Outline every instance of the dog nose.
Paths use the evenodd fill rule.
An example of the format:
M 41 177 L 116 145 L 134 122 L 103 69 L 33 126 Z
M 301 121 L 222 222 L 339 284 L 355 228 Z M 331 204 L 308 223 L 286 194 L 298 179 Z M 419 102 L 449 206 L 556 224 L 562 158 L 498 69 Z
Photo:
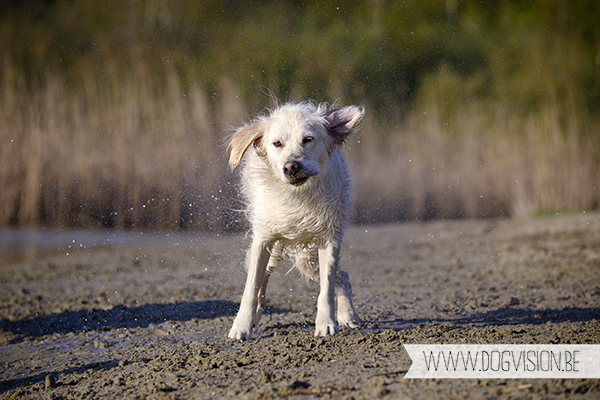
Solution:
M 286 175 L 290 174 L 294 174 L 298 172 L 301 168 L 301 166 L 298 162 L 292 161 L 291 161 L 284 163 L 283 170 Z

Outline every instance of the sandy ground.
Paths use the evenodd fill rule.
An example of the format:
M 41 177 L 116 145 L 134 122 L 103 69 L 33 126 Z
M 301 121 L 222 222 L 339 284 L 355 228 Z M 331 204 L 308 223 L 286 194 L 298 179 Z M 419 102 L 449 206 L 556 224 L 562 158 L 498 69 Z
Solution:
M 269 310 L 253 340 L 243 343 L 225 339 L 239 304 L 245 277 L 242 262 L 249 239 L 243 236 L 171 236 L 149 242 L 131 241 L 126 245 L 91 247 L 73 245 L 27 262 L 4 261 L 0 269 L 0 398 L 170 398 L 268 398 L 360 398 L 600 398 L 600 380 L 421 380 L 403 379 L 411 361 L 401 344 L 450 343 L 524 344 L 529 343 L 600 343 L 600 213 L 528 220 L 444 221 L 435 223 L 348 227 L 341 261 L 352 281 L 357 310 L 365 322 L 358 328 L 325 338 L 313 338 L 317 284 L 307 284 L 299 274 L 284 267 L 273 274 L 268 295 Z

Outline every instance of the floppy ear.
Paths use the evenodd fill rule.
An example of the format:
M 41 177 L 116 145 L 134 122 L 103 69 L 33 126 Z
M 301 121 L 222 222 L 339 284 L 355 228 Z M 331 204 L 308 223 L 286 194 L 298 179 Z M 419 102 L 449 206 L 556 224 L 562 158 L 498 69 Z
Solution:
M 352 105 L 330 110 L 326 113 L 325 117 L 329 124 L 328 129 L 329 134 L 333 137 L 336 145 L 339 145 L 343 143 L 348 135 L 354 132 L 363 118 L 365 111 L 363 107 L 355 106 Z
M 259 128 L 258 124 L 244 126 L 238 129 L 231 138 L 229 142 L 230 155 L 229 164 L 233 170 L 241 161 L 246 151 L 250 145 L 259 146 L 264 132 Z

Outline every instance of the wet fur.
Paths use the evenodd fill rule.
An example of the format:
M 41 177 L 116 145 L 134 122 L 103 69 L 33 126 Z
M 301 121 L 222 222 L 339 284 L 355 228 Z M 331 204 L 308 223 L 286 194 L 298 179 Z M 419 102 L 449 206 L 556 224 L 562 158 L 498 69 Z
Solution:
M 338 333 L 338 324 L 353 328 L 361 322 L 352 305 L 351 290 L 348 274 L 338 268 L 344 223 L 348 204 L 349 176 L 339 147 L 358 126 L 364 115 L 364 109 L 355 105 L 332 109 L 324 105 L 315 106 L 311 103 L 297 103 L 284 105 L 238 129 L 229 141 L 231 168 L 241 167 L 243 193 L 248 203 L 247 212 L 252 231 L 252 244 L 247 256 L 247 279 L 239 311 L 229 333 L 230 339 L 249 340 L 253 326 L 257 325 L 265 305 L 265 293 L 270 273 L 282 258 L 292 259 L 296 268 L 308 277 L 320 281 L 320 292 L 318 298 L 315 337 Z M 334 295 L 337 296 L 337 324 L 334 308 Z

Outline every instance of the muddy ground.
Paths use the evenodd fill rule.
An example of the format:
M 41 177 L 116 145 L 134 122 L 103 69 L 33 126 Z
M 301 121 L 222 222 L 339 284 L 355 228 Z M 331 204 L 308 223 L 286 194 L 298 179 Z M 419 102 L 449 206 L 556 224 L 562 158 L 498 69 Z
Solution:
M 357 309 L 365 323 L 355 330 L 345 330 L 333 337 L 313 338 L 317 287 L 284 266 L 274 274 L 269 287 L 268 309 L 253 340 L 243 343 L 225 339 L 241 298 L 245 275 L 241 265 L 249 239 L 241 235 L 159 236 L 150 242 L 132 240 L 126 245 L 90 247 L 76 243 L 28 261 L 3 261 L 0 270 L 0 398 L 117 398 L 121 399 L 148 398 L 245 398 L 249 399 L 310 398 L 372 399 L 377 398 L 600 398 L 600 380 L 419 380 L 403 379 L 411 361 L 401 344 L 450 343 L 524 344 L 529 343 L 600 343 L 600 213 L 525 220 L 447 221 L 431 223 L 348 227 L 341 262 L 351 276 Z

